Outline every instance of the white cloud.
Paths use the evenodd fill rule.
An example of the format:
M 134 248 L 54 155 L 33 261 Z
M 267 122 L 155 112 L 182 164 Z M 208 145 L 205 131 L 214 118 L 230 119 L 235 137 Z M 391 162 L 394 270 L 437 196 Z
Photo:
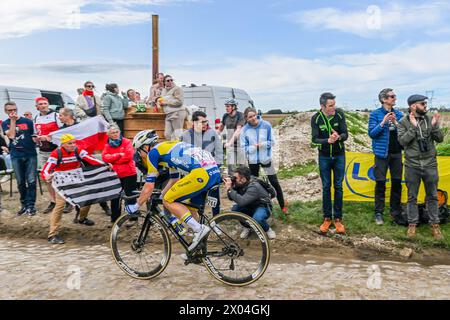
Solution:
M 162 71 L 172 75 L 178 85 L 191 83 L 230 86 L 248 91 L 255 101 L 258 107 L 265 109 L 280 107 L 292 109 L 317 107 L 317 99 L 322 92 L 329 91 L 337 93 L 339 105 L 347 104 L 354 107 L 371 107 L 380 90 L 385 87 L 393 87 L 400 96 L 399 104 L 405 106 L 407 97 L 414 93 L 425 93 L 425 90 L 435 90 L 438 103 L 450 105 L 450 61 L 447 57 L 450 50 L 450 42 L 444 43 L 426 43 L 410 48 L 403 46 L 387 52 L 375 54 L 353 54 L 334 56 L 322 59 L 305 59 L 293 57 L 269 56 L 258 59 L 233 59 L 208 64 L 200 70 L 197 65 L 182 64 L 165 67 Z M 64 91 L 72 95 L 85 80 L 93 80 L 101 92 L 106 82 L 117 82 L 122 89 L 135 88 L 145 96 L 150 85 L 151 67 L 144 64 L 131 64 L 118 61 L 97 64 L 73 61 L 63 61 L 56 63 L 47 63 L 31 66 L 2 66 L 1 85 L 29 86 Z
M 185 2 L 192 2 L 196 0 L 133 0 L 129 1 L 119 0 L 102 1 L 98 0 L 25 0 L 19 1 L 15 0 L 0 0 L 0 40 L 26 36 L 33 33 L 56 29 L 74 29 L 85 28 L 91 26 L 102 26 L 136 24 L 145 22 L 151 19 L 152 13 L 147 10 L 143 11 L 139 11 L 136 6 L 162 5 Z M 101 5 L 105 9 L 92 12 L 87 11 L 90 5 Z
M 296 12 L 288 16 L 289 20 L 310 29 L 323 30 L 334 30 L 342 32 L 354 34 L 363 37 L 390 37 L 402 31 L 423 30 L 428 28 L 439 27 L 446 24 L 450 7 L 448 3 L 444 2 L 434 2 L 420 5 L 412 5 L 408 4 L 392 3 L 384 7 L 380 7 L 372 5 L 361 11 L 346 11 L 330 7 Z

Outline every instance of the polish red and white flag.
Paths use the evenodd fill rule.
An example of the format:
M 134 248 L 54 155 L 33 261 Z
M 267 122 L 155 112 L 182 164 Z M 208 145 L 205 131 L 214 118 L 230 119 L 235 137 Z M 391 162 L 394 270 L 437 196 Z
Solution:
M 53 143 L 60 146 L 60 139 L 63 134 L 72 134 L 76 138 L 77 142 L 78 148 L 86 150 L 90 155 L 96 151 L 102 151 L 104 147 L 108 140 L 107 131 L 110 124 L 101 116 L 96 116 L 83 121 L 75 125 L 55 131 L 50 134 Z

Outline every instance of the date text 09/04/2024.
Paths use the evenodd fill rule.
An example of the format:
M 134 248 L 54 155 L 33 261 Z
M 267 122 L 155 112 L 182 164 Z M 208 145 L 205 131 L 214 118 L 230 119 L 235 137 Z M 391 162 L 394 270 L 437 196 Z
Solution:
M 224 315 L 262 315 L 268 317 L 270 314 L 270 305 L 223 305 L 223 307 L 191 306 L 187 303 L 186 306 L 180 307 L 179 314 L 182 315 L 202 315 L 208 318 L 214 313 Z

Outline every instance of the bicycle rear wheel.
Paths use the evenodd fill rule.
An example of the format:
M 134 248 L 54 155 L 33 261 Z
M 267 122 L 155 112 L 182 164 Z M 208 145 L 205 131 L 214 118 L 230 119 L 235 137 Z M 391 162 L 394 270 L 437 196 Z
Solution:
M 210 226 L 213 227 L 207 239 L 205 248 L 203 250 L 203 263 L 212 276 L 218 280 L 228 285 L 235 286 L 246 286 L 256 281 L 263 275 L 267 268 L 270 260 L 270 248 L 269 241 L 266 234 L 259 224 L 252 218 L 244 214 L 236 212 L 228 212 L 217 215 L 210 222 Z M 241 239 L 240 236 L 244 226 L 252 230 L 251 235 L 245 239 Z
M 170 238 L 166 229 L 158 217 L 152 216 L 139 216 L 136 221 L 131 221 L 130 215 L 122 215 L 116 222 L 112 228 L 110 242 L 113 257 L 121 270 L 133 278 L 147 280 L 155 277 L 162 273 L 167 266 L 169 262 L 171 254 L 171 245 Z

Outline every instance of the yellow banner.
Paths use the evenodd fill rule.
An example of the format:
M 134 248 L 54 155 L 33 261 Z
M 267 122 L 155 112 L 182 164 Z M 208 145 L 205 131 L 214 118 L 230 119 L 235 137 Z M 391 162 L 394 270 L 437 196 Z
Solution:
M 374 201 L 375 180 L 373 172 L 374 160 L 374 154 L 346 152 L 346 170 L 343 184 L 344 190 L 344 201 Z M 447 156 L 443 157 L 437 157 L 438 164 L 439 180 L 438 188 L 447 191 L 450 195 L 450 157 Z M 389 171 L 387 175 L 386 192 L 386 200 L 389 201 L 390 187 L 391 189 L 390 178 L 390 174 Z M 407 203 L 407 193 L 406 184 L 403 177 L 402 202 Z M 418 200 L 420 203 L 424 202 L 425 195 L 424 188 L 422 183 L 419 193 Z

